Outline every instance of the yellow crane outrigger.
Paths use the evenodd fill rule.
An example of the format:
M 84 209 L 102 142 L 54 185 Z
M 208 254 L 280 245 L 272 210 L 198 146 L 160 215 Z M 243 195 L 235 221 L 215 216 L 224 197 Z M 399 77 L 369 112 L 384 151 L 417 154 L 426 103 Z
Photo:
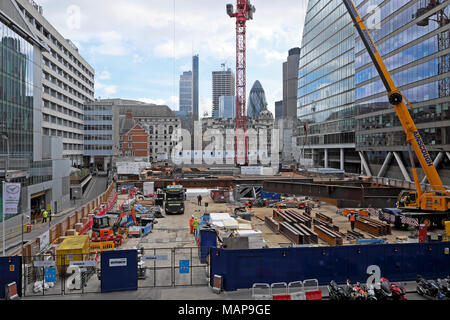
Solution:
M 409 152 L 416 191 L 403 191 L 398 198 L 397 207 L 403 215 L 417 219 L 418 223 L 427 225 L 429 227 L 436 225 L 441 228 L 444 228 L 450 209 L 450 191 L 446 189 L 434 165 L 433 161 L 421 136 L 415 125 L 407 106 L 412 106 L 410 104 L 395 85 L 379 52 L 352 0 L 343 0 L 346 7 L 380 77 L 388 93 L 388 98 L 390 103 L 394 108 L 406 134 L 406 139 L 409 145 Z M 414 163 L 411 147 L 414 151 L 427 178 L 433 191 L 429 192 L 422 190 Z

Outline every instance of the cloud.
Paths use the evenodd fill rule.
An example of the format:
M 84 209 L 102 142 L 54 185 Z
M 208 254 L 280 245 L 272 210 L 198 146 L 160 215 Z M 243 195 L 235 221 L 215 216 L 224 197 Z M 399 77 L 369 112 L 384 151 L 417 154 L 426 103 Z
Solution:
M 102 83 L 97 80 L 95 83 L 96 95 L 96 96 L 101 97 L 110 97 L 115 94 L 117 93 L 118 87 L 115 85 L 106 85 Z
M 104 71 L 96 75 L 96 78 L 100 80 L 107 80 L 111 79 L 111 75 L 108 71 Z

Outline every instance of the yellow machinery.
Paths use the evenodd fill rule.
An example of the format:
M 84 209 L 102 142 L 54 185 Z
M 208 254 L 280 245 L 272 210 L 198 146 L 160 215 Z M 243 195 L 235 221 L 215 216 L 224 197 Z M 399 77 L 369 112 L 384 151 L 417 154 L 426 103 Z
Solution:
M 403 191 L 398 198 L 397 206 L 400 210 L 401 214 L 409 218 L 416 219 L 419 224 L 424 224 L 429 227 L 436 225 L 441 228 L 444 228 L 450 209 L 450 191 L 446 189 L 435 167 L 432 159 L 414 123 L 407 106 L 411 106 L 406 99 L 395 85 L 367 29 L 352 0 L 343 0 L 344 3 L 369 54 L 388 93 L 389 102 L 394 108 L 406 134 L 406 139 L 409 145 L 409 153 L 416 190 L 417 191 Z M 413 149 L 428 180 L 431 186 L 433 191 L 429 192 L 422 190 L 418 177 L 412 150 Z
M 61 274 L 65 273 L 68 267 L 72 261 L 80 261 L 89 260 L 89 235 L 82 235 L 80 236 L 71 236 L 66 238 L 58 247 L 56 251 L 57 259 L 57 268 L 59 273 Z
M 99 253 L 105 251 L 111 251 L 115 250 L 115 248 L 114 241 L 105 241 L 103 242 L 90 242 L 89 245 L 89 252 L 92 253 Z

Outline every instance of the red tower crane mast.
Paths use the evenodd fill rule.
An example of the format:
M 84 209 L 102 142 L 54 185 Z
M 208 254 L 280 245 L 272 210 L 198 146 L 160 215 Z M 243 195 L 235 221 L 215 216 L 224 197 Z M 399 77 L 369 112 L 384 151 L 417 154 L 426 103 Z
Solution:
M 246 24 L 247 20 L 252 20 L 256 9 L 250 2 L 250 0 L 237 0 L 236 12 L 232 4 L 227 4 L 227 14 L 232 18 L 236 18 L 236 117 L 235 140 L 235 161 L 237 165 L 248 163 L 247 144 L 247 139 L 246 134 L 247 130 L 246 115 Z

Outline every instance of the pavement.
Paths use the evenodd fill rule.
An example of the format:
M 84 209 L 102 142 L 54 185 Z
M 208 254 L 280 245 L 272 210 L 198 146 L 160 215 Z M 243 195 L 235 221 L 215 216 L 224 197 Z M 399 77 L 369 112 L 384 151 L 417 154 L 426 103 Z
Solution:
M 90 202 L 101 194 L 105 192 L 107 188 L 107 177 L 99 177 L 97 176 L 92 179 L 87 189 L 83 198 L 70 202 L 72 203 L 72 207 L 58 213 L 53 217 L 51 222 L 45 223 L 40 223 L 32 225 L 32 231 L 23 235 L 25 243 L 34 240 L 39 237 L 45 232 L 51 228 L 52 224 L 54 225 L 66 219 L 66 217 L 74 212 L 86 204 Z M 22 244 L 21 234 L 11 237 L 6 240 L 6 253 L 9 254 L 17 250 Z
M 22 300 L 83 300 L 87 301 L 94 300 L 149 300 L 176 301 L 237 301 L 252 300 L 252 289 L 242 289 L 231 292 L 222 292 L 219 294 L 214 293 L 209 286 L 201 286 L 199 287 L 186 287 L 164 288 L 141 288 L 136 291 L 132 291 L 105 293 L 93 293 L 77 294 L 42 296 L 23 297 Z M 428 299 L 419 295 L 415 291 L 415 282 L 402 283 L 407 291 L 407 300 L 426 300 Z M 326 286 L 318 287 L 322 292 L 324 300 L 328 300 L 328 290 Z

